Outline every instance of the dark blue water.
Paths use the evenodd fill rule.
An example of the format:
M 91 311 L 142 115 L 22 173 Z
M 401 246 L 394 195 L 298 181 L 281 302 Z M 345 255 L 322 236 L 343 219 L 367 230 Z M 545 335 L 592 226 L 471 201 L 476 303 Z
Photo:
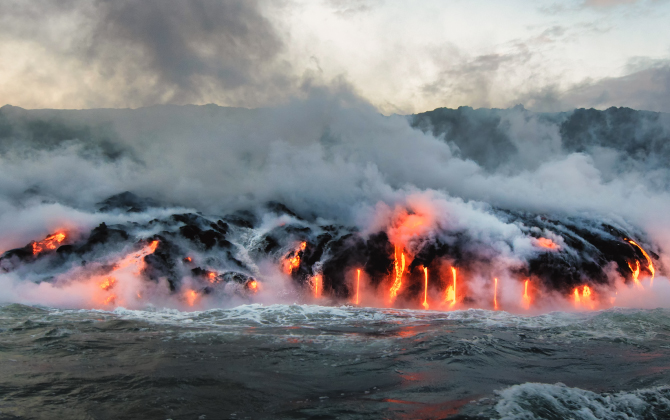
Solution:
M 169 310 L 132 311 L 118 308 L 115 312 L 48 309 L 13 304 L 0 307 L 0 418 L 5 419 L 462 419 L 670 419 L 670 311 L 618 309 L 589 313 L 554 313 L 533 317 L 481 310 L 454 311 L 448 313 L 298 305 L 249 305 L 227 310 L 188 312 Z

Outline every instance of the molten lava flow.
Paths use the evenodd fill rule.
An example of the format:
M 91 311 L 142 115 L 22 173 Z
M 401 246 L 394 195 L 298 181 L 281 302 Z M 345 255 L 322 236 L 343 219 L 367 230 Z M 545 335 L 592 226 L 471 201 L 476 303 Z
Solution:
M 638 278 L 640 273 L 640 265 L 639 261 L 636 260 L 636 267 L 634 270 L 632 266 L 628 261 L 628 265 L 632 272 L 633 278 L 634 281 L 637 286 L 642 287 L 640 283 Z
M 209 272 L 208 275 L 208 279 L 210 283 L 216 283 L 217 279 L 217 273 L 213 272 Z
M 255 293 L 258 289 L 259 288 L 258 284 L 256 280 L 252 280 L 248 282 L 247 285 L 248 290 L 249 290 Z
M 106 291 L 108 291 L 113 288 L 116 283 L 116 279 L 113 277 L 106 277 L 100 284 L 100 288 Z
M 109 292 L 118 282 L 117 278 L 123 278 L 123 272 L 127 274 L 131 273 L 136 276 L 139 276 L 145 266 L 144 257 L 155 252 L 160 242 L 156 240 L 151 242 L 140 250 L 126 256 L 114 264 L 112 271 L 116 275 L 103 278 L 99 278 L 99 282 L 95 278 L 91 280 L 98 283 L 99 287 L 105 292 Z M 103 296 L 99 296 L 96 292 L 95 301 L 101 302 L 105 305 L 116 304 L 116 295 Z M 124 305 L 123 300 L 119 304 Z
M 313 277 L 313 281 L 314 297 L 316 298 L 320 298 L 322 293 L 322 276 L 321 274 L 317 274 L 317 275 Z
M 524 293 L 522 301 L 525 308 L 528 309 L 530 306 L 531 299 L 529 294 L 528 291 L 529 280 L 527 279 L 524 284 Z
M 360 288 L 360 277 L 361 271 L 359 268 L 357 271 L 357 282 L 356 286 L 355 303 L 357 306 L 360 302 L 360 294 L 359 296 Z
M 293 251 L 285 258 L 284 263 L 284 271 L 288 274 L 292 274 L 300 265 L 301 258 L 300 253 L 306 249 L 307 242 L 301 242 L 299 248 Z
M 183 260 L 183 261 L 188 263 L 192 262 L 192 258 L 190 257 L 185 257 Z
M 398 253 L 397 247 L 395 247 L 394 254 L 394 259 L 395 277 L 394 282 L 390 290 L 390 297 L 392 302 L 396 298 L 399 291 L 402 285 L 402 275 L 404 271 L 405 267 L 405 258 L 404 253 L 401 253 L 401 262 L 399 265 L 398 258 Z
M 582 292 L 580 297 L 579 289 L 578 287 L 574 289 L 573 294 L 574 302 L 576 306 L 584 305 L 588 305 L 592 310 L 594 307 L 594 303 L 592 297 L 592 293 L 591 288 L 587 285 L 582 286 Z
M 498 279 L 496 278 L 494 278 L 494 310 L 498 310 L 497 295 L 497 289 Z
M 53 250 L 57 249 L 60 244 L 66 239 L 66 234 L 62 232 L 58 232 L 54 234 L 49 236 L 48 236 L 43 240 L 39 242 L 33 242 L 32 246 L 33 250 L 33 255 L 36 255 L 46 250 Z
M 195 302 L 197 298 L 197 294 L 194 290 L 190 290 L 190 289 L 185 292 L 185 298 L 189 306 L 194 306 Z
M 537 238 L 535 242 L 540 247 L 553 250 L 558 249 L 558 245 L 548 238 L 546 238 L 540 237 L 542 238 Z
M 450 306 L 454 306 L 456 302 L 457 296 L 456 296 L 457 274 L 455 267 L 451 267 L 452 274 L 453 280 L 453 284 L 447 288 L 445 296 L 445 301 L 451 301 Z
M 427 268 L 424 267 L 424 275 L 425 279 L 424 286 L 424 300 L 422 306 L 426 309 L 430 308 L 427 302 L 427 298 L 428 278 L 428 273 Z
M 634 241 L 630 239 L 627 239 L 627 243 L 628 242 L 636 247 L 642 252 L 646 259 L 648 264 L 648 267 L 647 267 L 651 274 L 651 285 L 653 285 L 653 281 L 655 274 L 655 270 L 651 259 L 644 249 Z

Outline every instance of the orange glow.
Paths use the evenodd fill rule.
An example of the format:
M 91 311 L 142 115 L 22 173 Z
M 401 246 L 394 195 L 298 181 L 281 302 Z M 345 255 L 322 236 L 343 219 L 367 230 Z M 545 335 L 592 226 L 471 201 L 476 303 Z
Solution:
M 653 281 L 655 274 L 655 270 L 651 259 L 644 249 L 634 241 L 629 239 L 627 239 L 627 243 L 628 242 L 636 247 L 642 252 L 646 259 L 648 264 L 648 267 L 647 267 L 651 274 L 651 285 L 653 285 Z
M 637 286 L 642 287 L 640 283 L 638 278 L 640 273 L 640 265 L 639 261 L 636 260 L 636 267 L 634 270 L 632 266 L 628 261 L 628 265 L 632 272 L 633 278 L 634 281 Z
M 192 262 L 192 258 L 190 257 L 185 257 L 184 260 L 184 262 L 188 262 L 188 263 Z
M 451 301 L 450 306 L 454 306 L 456 302 L 457 298 L 456 294 L 457 286 L 457 272 L 455 268 L 451 267 L 452 274 L 453 280 L 453 284 L 447 288 L 447 290 L 445 296 L 445 301 Z
M 106 291 L 108 291 L 113 288 L 116 283 L 116 279 L 113 277 L 106 277 L 100 284 L 100 288 Z
M 292 274 L 300 265 L 301 258 L 299 253 L 305 250 L 307 243 L 302 241 L 299 248 L 292 252 L 285 258 L 284 263 L 284 270 L 286 274 Z
M 392 286 L 390 290 L 390 297 L 392 302 L 396 298 L 399 291 L 402 285 L 402 275 L 405 269 L 405 258 L 404 253 L 401 253 L 401 262 L 399 265 L 398 258 L 398 250 L 395 246 L 394 253 L 394 260 L 395 278 Z
M 359 296 L 360 288 L 360 277 L 361 271 L 359 268 L 357 271 L 357 279 L 355 304 L 358 305 L 360 302 L 360 294 Z
M 60 244 L 66 239 L 66 234 L 62 232 L 58 232 L 54 234 L 49 236 L 48 236 L 43 240 L 39 242 L 33 242 L 32 246 L 33 250 L 33 255 L 36 255 L 46 250 L 53 250 L 57 249 Z
M 217 273 L 213 272 L 209 272 L 208 274 L 209 282 L 211 283 L 215 283 L 217 279 Z
M 99 277 L 95 277 L 90 280 L 96 283 L 104 292 L 108 292 L 115 287 L 118 282 L 118 276 L 122 272 L 129 273 L 129 269 L 135 269 L 131 272 L 138 277 L 145 266 L 144 257 L 154 252 L 158 248 L 159 241 L 152 241 L 142 249 L 126 256 L 115 263 L 111 271 L 115 273 L 115 276 Z M 101 302 L 106 305 L 116 304 L 116 296 L 112 294 L 108 295 L 100 296 L 96 293 L 94 297 L 97 302 Z M 141 298 L 141 294 L 138 292 L 136 297 Z M 120 304 L 121 305 L 125 304 L 122 298 Z
M 316 298 L 320 298 L 322 293 L 322 275 L 320 274 L 316 274 L 318 275 L 314 276 L 312 282 L 313 282 L 314 296 Z
M 432 223 L 429 215 L 415 213 L 409 214 L 406 209 L 396 208 L 396 214 L 394 218 L 393 225 L 389 231 L 389 237 L 392 243 L 397 244 L 406 244 L 409 239 L 414 237 L 421 236 L 429 230 Z M 420 209 L 415 209 L 413 211 L 419 211 L 419 213 L 423 213 Z
M 523 307 L 527 309 L 530 307 L 531 299 L 529 294 L 528 291 L 529 280 L 527 279 L 524 284 Z
M 579 289 L 578 287 L 574 289 L 573 293 L 573 297 L 575 305 L 579 306 L 580 305 L 588 305 L 592 310 L 595 307 L 592 296 L 594 294 L 588 285 L 584 285 L 582 288 L 582 292 L 580 297 Z
M 640 262 L 636 260 L 635 263 L 635 268 L 633 268 L 633 266 L 628 263 L 628 267 L 633 273 L 633 281 L 635 281 L 635 283 L 639 285 L 641 281 L 637 280 L 640 275 Z
M 498 279 L 496 278 L 494 278 L 494 310 L 498 310 L 497 295 L 497 289 Z
M 194 290 L 190 290 L 190 289 L 185 292 L 185 298 L 189 306 L 194 306 L 195 302 L 197 298 L 197 294 Z
M 252 280 L 247 283 L 247 286 L 250 291 L 255 292 L 258 290 L 258 284 L 256 280 Z
M 543 238 L 537 238 L 535 242 L 538 246 L 543 248 L 550 249 L 555 250 L 553 249 L 558 249 L 559 246 L 550 239 L 549 238 L 545 238 L 541 237 Z
M 427 302 L 427 298 L 428 278 L 428 273 L 427 268 L 424 267 L 424 275 L 425 279 L 424 292 L 424 300 L 422 306 L 426 309 L 430 308 Z

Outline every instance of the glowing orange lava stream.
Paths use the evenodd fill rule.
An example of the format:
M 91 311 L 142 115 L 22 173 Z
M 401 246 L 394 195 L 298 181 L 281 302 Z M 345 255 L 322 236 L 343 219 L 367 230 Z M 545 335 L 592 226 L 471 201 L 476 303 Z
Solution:
M 655 270 L 651 259 L 644 249 L 634 241 L 630 239 L 626 239 L 626 241 L 638 248 L 643 254 L 645 257 L 647 261 L 648 265 L 648 269 L 651 273 L 651 284 L 653 287 L 653 281 L 655 274 Z
M 576 287 L 573 292 L 573 296 L 575 305 L 578 306 L 582 304 L 588 304 L 593 310 L 594 304 L 591 297 L 592 293 L 591 288 L 587 285 L 583 285 L 582 290 L 581 297 L 579 291 L 579 287 Z
M 317 274 L 317 275 L 313 277 L 314 297 L 319 298 L 321 297 L 322 289 L 322 276 L 321 274 Z
M 357 271 L 357 276 L 356 295 L 355 303 L 357 306 L 360 302 L 360 297 L 359 293 L 360 289 L 360 277 L 361 271 L 359 268 Z
M 33 242 L 32 246 L 33 250 L 33 255 L 36 255 L 42 252 L 46 249 L 51 250 L 57 249 L 60 244 L 66 239 L 66 234 L 62 232 L 58 232 L 54 234 L 47 237 L 43 240 L 38 242 Z
M 498 279 L 496 278 L 494 278 L 494 310 L 498 310 L 497 295 L 497 291 Z
M 402 285 L 402 275 L 405 269 L 405 258 L 404 253 L 401 253 L 401 264 L 398 263 L 398 251 L 396 246 L 394 252 L 394 259 L 395 277 L 394 282 L 390 290 L 390 298 L 392 303 L 396 298 L 399 291 Z
M 302 241 L 299 248 L 289 254 L 286 258 L 284 262 L 284 270 L 286 274 L 292 274 L 295 269 L 299 268 L 301 259 L 300 252 L 305 250 L 307 243 Z
M 195 302 L 197 299 L 197 293 L 193 290 L 192 290 L 188 289 L 190 290 L 186 290 L 185 295 L 186 300 L 188 305 L 190 306 L 194 306 Z
M 427 298 L 428 278 L 428 273 L 427 268 L 424 267 L 425 286 L 424 287 L 424 300 L 422 306 L 426 309 L 430 308 L 427 302 Z
M 447 289 L 445 297 L 445 301 L 451 301 L 450 306 L 454 306 L 456 302 L 457 296 L 456 297 L 457 273 L 455 267 L 451 267 L 452 274 L 453 278 L 453 285 L 449 286 Z
M 638 287 L 642 288 L 642 286 L 640 283 L 638 278 L 640 273 L 640 265 L 639 261 L 636 260 L 636 267 L 634 270 L 632 266 L 628 261 L 628 265 L 632 272 L 634 282 Z
M 139 275 L 144 267 L 144 257 L 154 253 L 159 245 L 159 241 L 155 240 L 140 250 L 127 256 L 115 263 L 112 272 L 118 272 L 134 266 L 136 268 L 132 275 Z M 108 292 L 116 286 L 117 282 L 117 278 L 113 276 L 109 276 L 104 278 L 100 281 L 99 286 L 103 291 Z M 103 299 L 103 304 L 108 305 L 117 303 L 115 294 L 111 294 Z
M 528 309 L 530 306 L 530 297 L 528 293 L 528 288 L 529 280 L 527 279 L 524 284 L 523 307 L 524 305 L 525 309 Z

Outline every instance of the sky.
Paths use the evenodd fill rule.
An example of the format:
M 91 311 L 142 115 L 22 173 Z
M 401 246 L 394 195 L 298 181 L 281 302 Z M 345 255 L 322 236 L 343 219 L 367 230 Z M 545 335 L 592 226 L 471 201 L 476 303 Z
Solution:
M 670 113 L 670 0 L 538 0 L 534 1 L 454 0 L 188 0 L 0 0 L 0 103 L 29 108 L 134 108 L 159 104 L 215 104 L 250 108 L 275 106 L 309 94 L 310 89 L 327 87 L 351 92 L 385 114 L 421 112 L 439 107 L 471 106 L 505 108 L 519 104 L 536 111 L 556 111 L 582 107 L 622 106 Z

